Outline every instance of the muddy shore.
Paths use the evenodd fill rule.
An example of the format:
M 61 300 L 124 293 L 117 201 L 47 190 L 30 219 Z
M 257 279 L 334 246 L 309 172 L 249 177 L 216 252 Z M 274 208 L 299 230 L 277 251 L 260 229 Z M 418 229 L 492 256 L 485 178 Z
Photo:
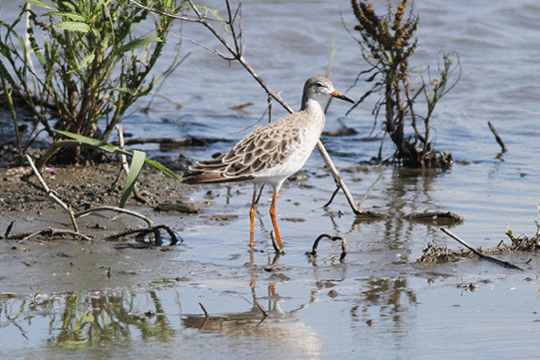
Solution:
M 177 277 L 175 270 L 169 268 L 165 260 L 172 257 L 175 252 L 182 251 L 182 246 L 147 247 L 152 237 L 140 238 L 130 236 L 114 241 L 103 240 L 106 236 L 126 230 L 147 227 L 146 223 L 140 219 L 125 215 L 114 218 L 115 212 L 105 211 L 78 219 L 81 232 L 91 237 L 92 241 L 59 236 L 41 235 L 26 241 L 0 239 L 0 259 L 5 270 L 0 278 L 3 293 L 13 293 L 23 296 L 38 292 L 43 293 L 71 291 L 85 291 L 104 288 L 105 280 L 107 288 L 128 287 L 138 284 L 144 286 L 157 278 Z M 0 152 L 0 232 L 3 237 L 12 222 L 11 234 L 26 233 L 49 227 L 57 229 L 73 229 L 67 212 L 47 195 L 27 164 L 18 167 L 14 149 L 5 146 Z M 111 161 L 90 166 L 48 166 L 42 175 L 48 185 L 64 203 L 71 205 L 74 211 L 105 205 L 118 206 L 125 176 L 118 161 L 112 158 Z M 190 204 L 188 196 L 192 189 L 180 186 L 178 182 L 149 169 L 144 169 L 137 185 L 140 199 L 130 198 L 126 207 L 149 217 L 159 224 L 159 215 L 164 213 L 154 209 L 159 206 L 182 203 Z M 190 206 L 192 214 L 175 211 L 166 213 L 177 218 L 175 225 L 181 224 L 184 217 L 190 217 L 189 223 L 198 220 L 196 203 Z M 179 173 L 185 167 L 185 163 L 170 163 L 166 164 Z M 34 158 L 40 155 L 38 150 L 29 151 Z M 182 227 L 172 229 L 181 234 Z

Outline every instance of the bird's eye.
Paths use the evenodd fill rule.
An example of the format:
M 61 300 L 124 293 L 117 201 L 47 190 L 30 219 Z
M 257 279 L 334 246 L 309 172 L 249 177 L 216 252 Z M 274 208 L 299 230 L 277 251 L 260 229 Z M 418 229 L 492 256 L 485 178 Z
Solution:
M 316 85 L 319 89 L 320 88 L 324 86 L 321 82 L 317 82 Z

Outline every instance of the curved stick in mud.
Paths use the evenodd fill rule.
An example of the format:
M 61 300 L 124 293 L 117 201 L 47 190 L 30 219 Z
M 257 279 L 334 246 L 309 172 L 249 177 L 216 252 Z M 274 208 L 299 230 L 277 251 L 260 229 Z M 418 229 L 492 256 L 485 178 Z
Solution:
M 339 261 L 342 262 L 344 259 L 347 253 L 347 246 L 346 239 L 342 237 L 338 236 L 332 236 L 328 234 L 322 234 L 317 237 L 312 247 L 312 251 L 310 252 L 306 252 L 307 255 L 311 257 L 316 257 L 317 255 L 317 250 L 318 244 L 320 240 L 326 237 L 332 241 L 341 241 L 341 246 L 342 250 Z

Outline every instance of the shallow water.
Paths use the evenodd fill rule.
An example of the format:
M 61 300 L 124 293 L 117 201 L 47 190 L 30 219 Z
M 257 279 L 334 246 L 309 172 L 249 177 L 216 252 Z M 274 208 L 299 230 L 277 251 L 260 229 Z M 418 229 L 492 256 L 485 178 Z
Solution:
M 191 188 L 193 201 L 211 200 L 201 215 L 185 218 L 155 215 L 157 220 L 180 230 L 185 243 L 163 256 L 154 251 L 119 255 L 110 244 L 94 243 L 101 260 L 82 256 L 81 272 L 69 270 L 69 261 L 51 257 L 52 266 L 42 261 L 36 271 L 56 281 L 30 281 L 31 285 L 1 290 L 23 293 L 22 298 L 0 300 L 0 354 L 14 358 L 145 358 L 151 356 L 161 358 L 398 358 L 537 358 L 540 329 L 537 269 L 539 260 L 531 253 L 505 257 L 526 269 L 521 273 L 474 259 L 442 266 L 422 267 L 415 264 L 426 244 L 433 239 L 456 250 L 460 246 L 433 226 L 403 220 L 404 214 L 427 210 L 453 211 L 466 219 L 451 230 L 474 246 L 493 247 L 504 239 L 507 224 L 518 234 L 533 235 L 536 230 L 539 168 L 538 120 L 540 37 L 540 6 L 535 0 L 510 2 L 415 1 L 415 11 L 420 17 L 416 65 L 436 67 L 439 51 L 458 51 L 462 68 L 461 82 L 439 102 L 433 124 L 437 150 L 452 152 L 455 162 L 447 172 L 413 173 L 385 167 L 377 169 L 361 166 L 359 171 L 343 171 L 376 156 L 380 142 L 379 124 L 373 138 L 367 138 L 373 127 L 372 98 L 341 121 L 359 131 L 355 136 L 322 138 L 357 202 L 380 174 L 382 178 L 361 207 L 388 213 L 388 219 L 370 222 L 357 221 L 340 193 L 328 209 L 322 208 L 335 188 L 316 150 L 306 165 L 307 180 L 285 184 L 277 206 L 286 252 L 274 269 L 265 267 L 271 259 L 269 206 L 270 194 L 266 192 L 261 200 L 256 228 L 255 268 L 248 267 L 248 212 L 252 189 L 250 185 Z M 325 74 L 334 39 L 337 49 L 330 76 L 339 91 L 347 91 L 364 65 L 359 48 L 343 27 L 341 17 L 350 29 L 355 25 L 347 2 L 251 1 L 242 5 L 247 58 L 260 76 L 292 106 L 297 109 L 304 80 L 314 74 Z M 266 95 L 238 64 L 228 63 L 186 41 L 183 52 L 193 52 L 159 91 L 184 106 L 179 110 L 162 98 L 156 98 L 149 116 L 136 112 L 124 121 L 124 129 L 137 137 L 201 137 L 227 140 L 205 147 L 168 152 L 201 160 L 225 149 L 247 132 L 239 132 L 259 119 L 266 105 Z M 320 233 L 344 236 L 350 249 L 343 265 L 338 261 L 339 245 L 322 242 L 315 265 L 304 254 Z M 218 44 L 207 31 L 194 24 L 186 24 L 183 35 L 211 47 Z M 341 129 L 335 118 L 344 116 L 349 105 L 335 101 L 327 116 L 327 130 Z M 116 264 L 123 255 L 126 272 L 107 279 L 99 262 Z M 492 121 L 510 151 L 502 155 L 486 123 Z M 346 94 L 356 100 L 370 87 L 362 81 Z M 255 104 L 239 112 L 228 108 L 249 101 Z M 270 314 L 264 320 L 253 298 Z M 239 218 L 216 220 L 213 215 L 235 215 Z M 210 1 L 209 6 L 224 9 L 221 1 Z M 387 141 L 383 155 L 390 156 L 393 150 Z M 153 154 L 159 154 L 156 146 L 141 147 Z M 274 104 L 275 118 L 286 113 Z M 13 8 L 2 5 L 2 19 Z M 211 315 L 206 320 L 199 302 Z M 144 317 L 152 309 L 158 316 Z M 75 243 L 71 252 L 84 245 Z

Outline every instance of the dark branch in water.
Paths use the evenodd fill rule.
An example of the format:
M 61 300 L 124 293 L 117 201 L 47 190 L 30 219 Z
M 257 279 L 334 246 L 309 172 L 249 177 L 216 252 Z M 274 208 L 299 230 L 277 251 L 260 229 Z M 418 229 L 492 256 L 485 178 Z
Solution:
M 341 241 L 341 246 L 342 250 L 339 261 L 342 262 L 344 259 L 347 253 L 347 246 L 346 239 L 342 237 L 338 236 L 332 236 L 328 234 L 322 234 L 317 237 L 312 247 L 312 251 L 310 252 L 306 252 L 307 255 L 313 258 L 317 257 L 317 248 L 320 241 L 322 239 L 326 237 L 332 241 Z
M 273 231 L 271 231 L 270 234 L 272 240 L 272 244 L 275 251 L 276 255 L 283 255 L 285 252 L 279 246 L 276 241 Z
M 204 313 L 206 318 L 210 317 L 209 316 L 209 315 L 203 304 L 200 301 L 199 304 Z
M 479 250 L 473 247 L 447 229 L 441 227 L 440 230 L 457 241 L 475 254 L 481 258 L 492 262 L 504 267 L 523 271 L 523 269 L 509 262 L 498 259 L 484 254 Z
M 495 137 L 496 140 L 501 147 L 502 152 L 504 153 L 508 151 L 499 135 L 498 134 L 496 130 L 490 121 L 488 121 L 488 125 L 490 129 Z

